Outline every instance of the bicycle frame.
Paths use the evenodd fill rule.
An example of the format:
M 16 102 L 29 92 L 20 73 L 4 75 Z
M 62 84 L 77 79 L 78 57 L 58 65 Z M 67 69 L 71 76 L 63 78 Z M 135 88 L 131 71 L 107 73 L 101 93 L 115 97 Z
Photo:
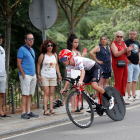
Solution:
M 82 99 L 82 94 L 85 94 L 90 100 L 93 106 L 94 105 L 98 105 L 98 103 L 97 103 L 93 100 L 94 99 L 90 97 L 90 96 L 83 88 L 84 85 L 90 85 L 92 83 L 87 83 L 85 84 L 80 87 L 79 87 L 75 85 L 72 87 L 77 88 L 75 89 L 79 92 L 81 101 L 81 105 L 81 107 L 83 103 L 82 102 L 83 102 Z M 77 95 L 77 106 L 78 108 L 79 99 L 79 95 Z

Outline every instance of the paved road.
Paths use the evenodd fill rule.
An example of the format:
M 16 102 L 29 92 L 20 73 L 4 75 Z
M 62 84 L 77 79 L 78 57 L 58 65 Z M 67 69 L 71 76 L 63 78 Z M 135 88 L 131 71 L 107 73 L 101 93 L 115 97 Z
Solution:
M 140 140 L 140 131 L 139 133 L 140 127 L 140 105 L 135 105 L 137 106 L 128 107 L 127 109 L 125 119 L 124 117 L 123 121 L 116 122 L 112 120 L 107 116 L 104 116 L 100 117 L 96 115 L 95 116 L 93 124 L 89 128 L 85 129 L 83 129 L 79 128 L 72 123 L 70 122 L 65 123 L 54 126 L 47 127 L 24 133 L 17 135 L 11 136 L 8 138 L 4 138 L 1 140 L 26 140 L 24 139 L 33 140 L 72 140 L 70 139 L 77 140 L 82 140 L 89 139 L 94 140 L 92 139 L 99 140 Z

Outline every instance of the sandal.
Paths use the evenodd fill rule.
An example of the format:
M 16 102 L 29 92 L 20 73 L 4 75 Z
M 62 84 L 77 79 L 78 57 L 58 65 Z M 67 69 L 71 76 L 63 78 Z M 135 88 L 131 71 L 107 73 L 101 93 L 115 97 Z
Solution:
M 44 114 L 42 114 L 48 116 L 52 114 L 46 111 L 48 110 L 44 111 Z M 47 112 L 47 113 L 46 114 L 46 112 Z
M 52 110 L 50 110 L 50 113 L 56 115 L 58 114 Z

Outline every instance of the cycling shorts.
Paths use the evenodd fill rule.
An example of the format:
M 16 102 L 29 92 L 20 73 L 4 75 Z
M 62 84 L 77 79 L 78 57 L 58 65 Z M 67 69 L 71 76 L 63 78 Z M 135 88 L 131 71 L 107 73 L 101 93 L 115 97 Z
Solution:
M 100 64 L 95 63 L 95 64 L 89 71 L 85 71 L 85 76 L 83 81 L 84 83 L 88 83 L 92 81 L 93 82 L 97 82 L 97 84 L 100 80 L 101 74 L 102 76 L 102 71 L 100 66 L 98 65 Z

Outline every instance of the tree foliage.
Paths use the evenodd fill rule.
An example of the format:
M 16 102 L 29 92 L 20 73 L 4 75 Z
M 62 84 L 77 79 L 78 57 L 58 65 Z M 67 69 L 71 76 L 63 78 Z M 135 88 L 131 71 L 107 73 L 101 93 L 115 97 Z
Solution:
M 133 5 L 139 7 L 140 7 L 140 0 L 92 0 L 92 4 L 94 5 L 99 4 L 101 4 L 105 7 L 107 7 L 112 8 L 110 7 L 115 8 L 125 7 L 129 5 Z
M 128 6 L 124 9 L 123 10 L 121 9 L 116 10 L 114 14 L 110 19 L 109 23 L 107 23 L 103 21 L 97 25 L 95 27 L 89 34 L 89 37 L 94 40 L 94 44 L 98 45 L 97 44 L 99 43 L 99 39 L 102 35 L 106 35 L 108 37 L 109 43 L 113 41 L 114 40 L 114 36 L 116 32 L 120 30 L 124 32 L 124 39 L 127 39 L 129 36 L 129 32 L 131 29 L 135 29 L 139 34 L 140 26 L 139 24 L 140 20 L 138 14 L 140 11 L 140 9 L 136 9 L 134 6 L 130 5 L 131 6 Z

